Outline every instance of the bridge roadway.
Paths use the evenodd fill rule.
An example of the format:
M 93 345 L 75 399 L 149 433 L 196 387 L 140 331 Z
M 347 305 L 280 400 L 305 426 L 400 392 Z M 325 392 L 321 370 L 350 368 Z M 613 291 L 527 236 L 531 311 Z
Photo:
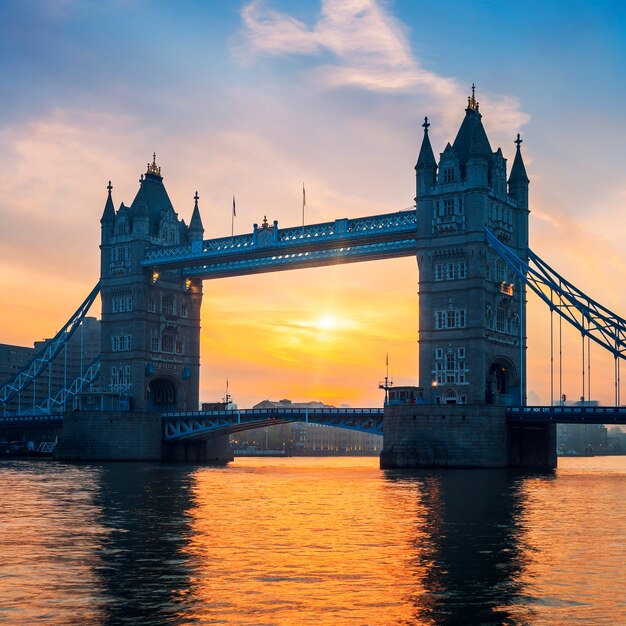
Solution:
M 162 413 L 164 441 L 177 441 L 196 438 L 210 438 L 255 428 L 297 422 L 311 423 L 350 429 L 382 435 L 384 424 L 384 408 L 272 408 L 268 409 L 255 409 Z M 544 406 L 529 406 L 525 407 L 507 407 L 507 420 L 512 423 L 622 424 L 626 424 L 626 407 Z M 0 416 L 0 427 L 62 427 L 63 413 L 47 413 Z

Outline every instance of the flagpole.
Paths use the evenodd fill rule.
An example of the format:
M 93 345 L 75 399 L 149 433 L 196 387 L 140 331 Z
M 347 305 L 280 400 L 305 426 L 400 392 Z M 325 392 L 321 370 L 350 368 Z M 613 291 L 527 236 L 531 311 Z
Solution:
M 303 182 L 303 186 L 302 207 L 302 226 L 304 232 L 305 218 L 305 208 L 306 200 L 305 187 Z
M 233 194 L 233 203 L 231 221 L 231 239 L 233 239 L 234 235 L 234 219 L 236 215 L 236 210 L 235 197 Z

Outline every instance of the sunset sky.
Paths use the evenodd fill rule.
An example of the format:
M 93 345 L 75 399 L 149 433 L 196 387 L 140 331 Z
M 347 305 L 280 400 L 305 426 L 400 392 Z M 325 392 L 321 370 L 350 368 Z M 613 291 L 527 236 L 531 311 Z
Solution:
M 248 232 L 265 216 L 285 227 L 300 224 L 302 184 L 307 185 L 307 223 L 395 211 L 413 205 L 414 167 L 421 141 L 423 116 L 429 115 L 432 147 L 438 154 L 459 130 L 472 81 L 493 149 L 501 146 L 511 168 L 517 131 L 531 183 L 531 248 L 580 288 L 620 314 L 626 316 L 626 79 L 626 4 L 617 1 L 443 2 L 352 0 L 264 0 L 221 2 L 122 0 L 3 0 L 0 40 L 0 342 L 27 345 L 55 333 L 98 281 L 100 224 L 108 180 L 112 179 L 115 206 L 133 201 L 141 174 L 155 151 L 169 195 L 180 217 L 189 222 L 197 189 L 206 238 L 230 234 L 232 195 L 237 199 L 236 233 Z M 223 396 L 226 376 L 235 401 L 244 408 L 264 399 L 318 400 L 355 406 L 380 406 L 386 352 L 396 384 L 417 384 L 418 269 L 413 258 L 332 267 L 205 281 L 202 321 L 202 400 L 215 400 Z M 529 387 L 541 402 L 549 402 L 549 315 L 531 294 L 529 305 Z M 613 403 L 612 358 L 593 349 L 592 397 Z M 580 395 L 580 338 L 568 333 L 564 389 L 572 399 Z

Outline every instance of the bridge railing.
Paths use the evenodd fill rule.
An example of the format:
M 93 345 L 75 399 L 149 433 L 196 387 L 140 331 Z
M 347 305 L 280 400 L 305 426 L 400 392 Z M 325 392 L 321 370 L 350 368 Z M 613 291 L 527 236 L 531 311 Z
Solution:
M 159 266 L 197 259 L 208 259 L 238 252 L 251 251 L 266 248 L 288 248 L 300 246 L 304 244 L 323 241 L 341 241 L 376 235 L 409 233 L 416 230 L 417 218 L 415 210 L 406 210 L 397 212 L 353 219 L 344 218 L 330 222 L 280 229 L 276 226 L 266 229 L 273 232 L 271 241 L 257 242 L 257 235 L 265 229 L 257 229 L 252 233 L 241 235 L 204 240 L 201 247 L 197 248 L 192 244 L 153 248 L 148 250 L 142 264 L 144 266 Z

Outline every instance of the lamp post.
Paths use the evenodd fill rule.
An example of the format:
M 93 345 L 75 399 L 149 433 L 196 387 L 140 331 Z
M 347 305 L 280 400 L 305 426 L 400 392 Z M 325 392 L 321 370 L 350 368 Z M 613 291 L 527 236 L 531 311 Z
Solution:
M 433 380 L 431 384 L 432 391 L 433 395 L 433 403 L 436 404 L 437 402 L 437 397 L 436 393 L 437 387 L 438 384 L 436 380 Z

